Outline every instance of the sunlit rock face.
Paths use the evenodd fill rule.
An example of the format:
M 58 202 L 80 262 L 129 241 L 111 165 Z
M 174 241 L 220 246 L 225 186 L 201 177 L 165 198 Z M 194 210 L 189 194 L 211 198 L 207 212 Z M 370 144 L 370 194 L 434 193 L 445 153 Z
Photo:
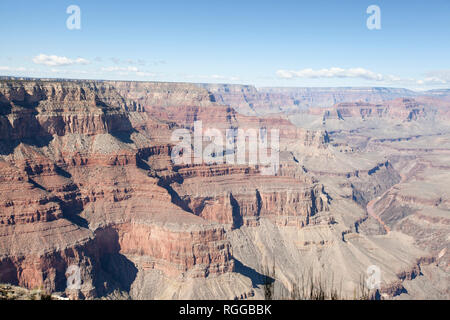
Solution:
M 263 298 L 266 275 L 274 280 L 275 298 L 289 298 L 302 275 L 312 270 L 333 286 L 342 285 L 342 296 L 350 299 L 369 265 L 379 265 L 384 275 L 378 294 L 388 298 L 448 297 L 448 259 L 448 192 L 446 187 L 450 144 L 448 120 L 449 106 L 444 93 L 418 96 L 406 90 L 345 89 L 256 89 L 250 86 L 100 81 L 35 81 L 1 80 L 0 85 L 0 282 L 65 293 L 74 298 L 89 299 L 121 292 L 121 296 L 139 299 Z M 204 134 L 208 128 L 216 129 L 225 136 L 228 129 L 279 130 L 279 168 L 268 175 L 259 164 L 219 162 L 174 164 L 171 157 L 176 142 L 172 138 L 174 130 L 185 129 L 193 135 L 199 120 Z M 67 287 L 67 269 L 74 265 L 80 269 L 81 285 L 75 290 Z

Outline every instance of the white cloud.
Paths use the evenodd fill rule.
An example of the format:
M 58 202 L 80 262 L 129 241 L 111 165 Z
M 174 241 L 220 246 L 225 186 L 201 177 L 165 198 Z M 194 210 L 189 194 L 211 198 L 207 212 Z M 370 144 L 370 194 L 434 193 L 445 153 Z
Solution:
M 139 69 L 136 67 L 131 66 L 127 67 L 121 67 L 114 66 L 110 67 L 103 67 L 101 70 L 105 72 L 139 72 Z
M 157 75 L 155 73 L 147 72 L 139 71 L 135 73 L 137 74 L 135 75 L 142 77 L 153 77 Z
M 53 68 L 49 70 L 53 73 L 62 74 L 89 74 L 89 72 L 84 70 L 71 70 L 61 69 Z
M 428 72 L 424 75 L 431 77 L 435 76 L 445 80 L 450 80 L 450 68 L 449 70 L 445 70 L 445 69 L 443 70 L 436 70 Z
M 279 78 L 283 79 L 306 78 L 310 79 L 341 78 L 356 78 L 380 82 L 387 84 L 394 84 L 398 86 L 409 86 L 414 85 L 427 86 L 446 85 L 450 84 L 450 70 L 440 70 L 426 73 L 424 79 L 403 78 L 393 75 L 385 75 L 362 68 L 351 68 L 347 69 L 335 67 L 327 69 L 321 69 L 315 70 L 310 68 L 297 71 L 285 70 L 278 70 L 276 73 Z
M 437 77 L 429 77 L 419 80 L 417 80 L 416 83 L 420 85 L 440 85 L 449 83 L 448 81 Z
M 112 57 L 111 60 L 112 62 L 116 64 L 120 64 L 121 62 L 119 58 Z
M 57 56 L 55 55 L 50 55 L 40 54 L 32 59 L 35 64 L 40 64 L 48 66 L 64 66 L 80 64 L 81 65 L 85 65 L 90 63 L 89 61 L 83 58 L 69 59 L 71 58 Z
M 13 67 L 5 66 L 0 66 L 0 71 L 5 71 L 18 72 L 33 71 L 33 69 L 31 69 L 29 70 L 23 67 L 11 68 Z
M 331 67 L 333 68 L 316 70 L 310 69 L 305 69 L 297 71 L 287 70 L 278 70 L 276 73 L 278 77 L 286 79 L 299 78 L 360 78 L 368 80 L 381 81 L 386 80 L 386 77 L 379 73 L 376 73 L 366 69 L 362 68 L 353 68 L 345 69 L 337 67 Z
M 439 85 L 446 84 L 450 84 L 450 70 L 434 70 L 436 71 L 431 71 L 426 73 L 425 75 L 426 77 L 422 80 L 420 80 L 416 83 L 421 84 L 426 84 L 435 85 L 435 84 Z
M 135 75 L 141 77 L 153 77 L 157 74 L 141 70 L 137 67 L 133 66 L 123 67 L 113 66 L 109 66 L 111 67 L 105 67 L 101 68 L 102 73 L 103 72 L 111 72 L 124 76 L 131 75 Z
M 187 75 L 183 74 L 182 76 L 186 79 L 197 81 L 206 81 L 210 80 L 227 81 L 240 81 L 240 78 L 235 76 L 225 76 L 216 74 L 210 75 Z
M 134 65 L 143 66 L 147 65 L 147 64 L 156 66 L 157 65 L 166 64 L 166 61 L 164 60 L 157 60 L 151 61 L 149 62 L 143 59 L 122 59 L 115 57 L 111 57 L 110 59 L 114 64 L 119 65 Z

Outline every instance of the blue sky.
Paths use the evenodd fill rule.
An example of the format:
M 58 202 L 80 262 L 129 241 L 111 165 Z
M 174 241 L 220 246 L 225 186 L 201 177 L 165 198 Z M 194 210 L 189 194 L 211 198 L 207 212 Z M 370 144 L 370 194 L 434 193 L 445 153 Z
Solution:
M 450 0 L 421 1 L 417 0 L 380 0 L 250 1 L 185 1 L 102 1 L 66 0 L 44 1 L 0 0 L 0 34 L 2 45 L 0 52 L 0 74 L 21 76 L 135 80 L 240 83 L 262 86 L 384 86 L 423 89 L 450 87 Z M 368 5 L 379 5 L 381 12 L 381 30 L 369 30 L 366 25 Z M 81 30 L 68 30 L 66 8 L 76 4 L 81 10 Z

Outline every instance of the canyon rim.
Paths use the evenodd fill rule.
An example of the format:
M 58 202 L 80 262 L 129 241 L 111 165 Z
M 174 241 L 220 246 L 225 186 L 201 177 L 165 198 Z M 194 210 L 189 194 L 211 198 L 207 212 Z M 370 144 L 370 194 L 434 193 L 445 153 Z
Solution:
M 258 89 L 247 86 L 180 83 L 33 79 L 5 79 L 0 81 L 0 143 L 1 199 L 0 282 L 33 289 L 39 288 L 77 299 L 109 298 L 156 299 L 264 299 L 268 285 L 273 289 L 273 298 L 289 299 L 298 288 L 308 286 L 309 275 L 329 288 L 338 288 L 341 298 L 353 299 L 365 294 L 386 299 L 448 298 L 449 226 L 448 162 L 450 155 L 450 91 L 439 94 L 410 92 L 408 98 L 398 98 L 394 89 L 359 89 L 323 90 L 320 95 L 302 89 Z M 177 130 L 193 134 L 199 121 L 220 133 L 233 128 L 279 130 L 279 169 L 262 175 L 259 163 L 198 162 L 176 163 L 173 159 L 173 133 Z M 338 102 L 330 107 L 306 107 L 294 101 L 300 95 L 309 101 L 335 95 L 346 102 Z M 379 269 L 379 283 L 365 293 L 363 281 L 369 284 L 368 269 Z M 256 107 L 261 99 L 272 97 L 277 110 L 288 108 L 290 112 L 278 112 Z M 252 156 L 251 147 L 242 152 L 247 160 Z M 200 143 L 207 145 L 209 140 L 203 134 Z M 360 102 L 363 98 L 379 102 Z M 382 91 L 382 98 L 373 94 Z

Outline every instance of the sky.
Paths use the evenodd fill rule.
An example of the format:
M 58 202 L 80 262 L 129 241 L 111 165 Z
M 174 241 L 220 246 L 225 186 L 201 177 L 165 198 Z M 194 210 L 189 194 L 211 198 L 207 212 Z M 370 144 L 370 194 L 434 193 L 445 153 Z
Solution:
M 250 0 L 230 1 L 176 0 L 154 1 L 130 0 L 126 1 L 44 0 L 0 0 L 0 75 L 62 78 L 224 83 L 249 84 L 259 86 L 352 86 L 403 87 L 418 90 L 438 88 L 450 88 L 450 0 L 423 1 L 419 0 L 323 0 L 295 1 Z M 380 21 L 378 29 L 368 29 L 367 19 L 372 23 Z M 373 5 L 379 6 L 379 15 L 366 9 Z M 80 15 L 66 9 L 73 5 L 79 8 Z

